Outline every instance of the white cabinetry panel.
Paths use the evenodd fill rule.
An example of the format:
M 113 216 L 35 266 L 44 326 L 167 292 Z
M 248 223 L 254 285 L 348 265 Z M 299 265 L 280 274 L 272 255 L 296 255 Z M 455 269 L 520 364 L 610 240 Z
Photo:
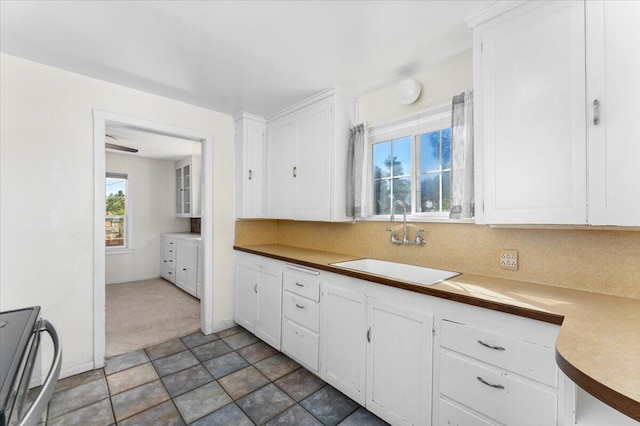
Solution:
M 264 167 L 265 122 L 263 118 L 255 116 L 242 112 L 235 117 L 236 123 L 236 190 L 236 218 L 263 218 Z
M 483 122 L 477 140 L 484 148 L 484 215 L 487 223 L 533 223 L 586 224 L 586 192 L 585 51 L 584 3 L 571 1 L 533 2 L 527 5 L 527 10 L 510 19 L 499 20 L 481 31 L 479 56 L 481 76 L 475 86 L 481 86 L 479 121 Z
M 370 298 L 367 301 L 368 318 L 370 330 L 367 354 L 367 408 L 385 420 L 394 424 L 420 425 L 429 423 L 431 418 L 432 344 L 432 334 L 433 316 L 423 312 L 418 312 Z
M 589 116 L 589 223 L 596 225 L 617 225 L 640 226 L 640 101 L 640 54 L 640 33 L 637 26 L 640 21 L 640 1 L 587 1 L 587 61 Z M 593 103 L 596 99 L 599 103 L 599 123 L 595 124 Z
M 288 119 L 269 124 L 269 130 L 267 139 L 266 154 L 267 179 L 266 184 L 266 218 L 293 218 L 295 206 L 295 182 L 294 177 L 297 155 L 297 123 Z
M 323 379 L 334 386 L 361 405 L 365 404 L 366 343 L 366 297 L 362 294 L 346 291 L 336 286 L 323 284 L 322 307 L 322 321 L 321 336 L 323 343 L 323 363 L 321 372 Z

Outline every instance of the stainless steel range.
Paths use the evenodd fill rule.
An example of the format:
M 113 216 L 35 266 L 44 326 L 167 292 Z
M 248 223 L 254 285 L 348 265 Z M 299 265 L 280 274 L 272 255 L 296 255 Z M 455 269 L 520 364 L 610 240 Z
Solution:
M 16 425 L 25 426 L 37 424 L 49 401 L 58 379 L 61 365 L 61 348 L 58 336 L 54 327 L 46 320 L 39 318 L 40 307 L 36 306 L 12 311 L 0 312 L 0 426 Z M 47 332 L 52 339 L 54 347 L 54 355 L 50 370 L 38 395 L 27 411 L 25 403 L 35 359 L 40 345 L 40 334 L 43 330 Z

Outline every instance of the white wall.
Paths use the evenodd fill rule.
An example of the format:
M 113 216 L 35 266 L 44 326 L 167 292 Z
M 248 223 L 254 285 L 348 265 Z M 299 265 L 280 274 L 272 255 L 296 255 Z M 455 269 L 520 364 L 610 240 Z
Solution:
M 234 186 L 229 184 L 229 177 L 234 177 L 234 122 L 231 116 L 94 79 L 0 53 L 0 311 L 41 304 L 43 315 L 59 329 L 64 352 L 62 369 L 64 374 L 81 371 L 93 365 L 93 216 L 93 108 L 213 134 L 213 236 L 213 311 L 214 323 L 232 319 L 233 287 Z
M 133 156 L 106 153 L 106 171 L 128 174 L 128 191 L 129 201 L 132 205 L 132 211 L 130 232 L 132 253 L 108 253 L 105 260 L 105 280 L 107 284 L 135 281 L 160 277 L 160 233 L 190 232 L 190 220 L 186 218 L 175 218 L 175 162 L 140 158 Z
M 473 63 L 472 52 L 469 51 L 439 64 L 406 77 L 414 79 L 421 83 L 422 89 L 420 97 L 412 105 L 404 105 L 397 101 L 397 87 L 404 77 L 394 83 L 362 95 L 358 99 L 358 122 L 365 122 L 373 124 L 382 122 L 404 116 L 416 111 L 451 101 L 453 96 L 473 88 L 473 75 L 472 71 Z

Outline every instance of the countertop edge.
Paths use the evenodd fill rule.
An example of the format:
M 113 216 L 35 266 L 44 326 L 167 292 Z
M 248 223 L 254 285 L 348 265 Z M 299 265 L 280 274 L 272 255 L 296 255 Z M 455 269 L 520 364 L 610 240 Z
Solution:
M 562 315 L 483 299 L 468 295 L 462 295 L 431 287 L 423 287 L 374 275 L 359 272 L 275 254 L 240 246 L 234 245 L 235 250 L 266 257 L 339 274 L 432 296 L 528 318 L 562 326 L 565 317 Z M 556 347 L 556 363 L 562 371 L 580 387 L 599 400 L 635 420 L 640 421 L 640 402 L 612 389 L 603 383 L 596 380 L 583 371 L 576 367 L 559 352 Z M 355 255 L 350 258 L 357 258 Z
M 581 370 L 576 367 L 563 356 L 556 348 L 555 355 L 557 365 L 569 378 L 581 388 L 602 402 L 635 420 L 640 421 L 640 402 L 633 399 L 612 389 L 604 384 L 596 380 Z

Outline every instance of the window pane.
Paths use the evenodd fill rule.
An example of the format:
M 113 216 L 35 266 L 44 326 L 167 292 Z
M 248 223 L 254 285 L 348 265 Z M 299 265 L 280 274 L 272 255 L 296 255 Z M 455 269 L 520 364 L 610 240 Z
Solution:
M 447 212 L 451 210 L 451 172 L 444 172 L 442 175 L 442 211 L 447 211 Z
M 441 134 L 442 140 L 442 160 L 443 166 L 441 168 L 446 169 L 450 168 L 451 160 L 451 129 L 443 129 Z
M 123 247 L 125 244 L 125 218 L 105 218 L 105 243 L 106 247 Z
M 125 215 L 126 182 L 126 179 L 118 178 L 106 178 L 106 202 L 105 209 L 106 215 Z
M 391 142 L 382 142 L 384 143 L 373 144 L 373 178 L 390 177 L 390 166 L 391 146 Z
M 422 175 L 420 179 L 421 191 L 421 198 L 419 211 L 424 212 L 440 212 L 440 190 L 439 185 L 440 173 L 436 174 Z
M 394 202 L 397 200 L 402 200 L 406 206 L 407 212 L 410 213 L 411 211 L 411 178 L 407 177 L 403 178 L 397 178 L 393 179 L 393 196 Z
M 374 180 L 373 200 L 374 204 L 374 214 L 390 214 L 390 180 Z
M 404 138 L 393 140 L 393 154 L 394 158 L 393 167 L 393 176 L 407 175 L 411 173 L 411 137 L 404 137 Z
M 440 170 L 440 131 L 438 131 L 420 135 L 420 172 Z

